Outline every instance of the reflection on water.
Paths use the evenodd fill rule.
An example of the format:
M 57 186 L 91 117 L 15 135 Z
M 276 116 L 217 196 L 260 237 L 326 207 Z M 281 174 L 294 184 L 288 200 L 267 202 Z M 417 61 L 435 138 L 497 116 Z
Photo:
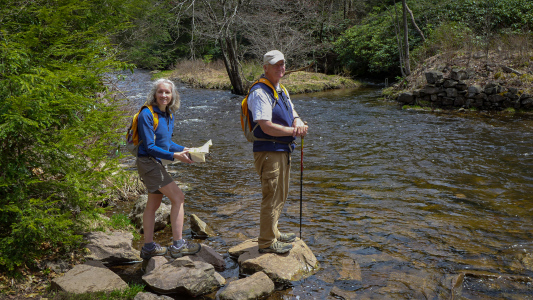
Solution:
M 533 276 L 533 122 L 532 116 L 503 116 L 496 114 L 466 113 L 436 113 L 400 110 L 395 103 L 378 100 L 379 90 L 373 89 L 336 91 L 292 96 L 299 113 L 310 126 L 309 134 L 305 139 L 304 157 L 302 237 L 321 262 L 322 270 L 308 279 L 294 283 L 293 288 L 278 292 L 269 299 L 326 299 L 334 286 L 361 298 L 380 299 L 440 299 L 450 297 L 453 287 L 456 294 L 469 299 L 533 299 L 533 286 L 529 276 Z M 205 242 L 221 253 L 247 238 L 255 237 L 258 232 L 260 186 L 252 162 L 251 144 L 246 141 L 240 129 L 239 110 L 241 98 L 224 91 L 190 89 L 181 87 L 182 107 L 176 118 L 175 141 L 179 144 L 191 147 L 199 146 L 212 138 L 213 144 L 207 163 L 190 165 L 178 164 L 171 167 L 186 194 L 186 212 L 196 214 L 214 228 L 219 235 Z M 290 196 L 280 221 L 280 230 L 299 233 L 300 146 L 292 155 L 293 161 Z M 360 280 L 342 280 L 347 258 L 359 266 Z M 234 265 L 222 275 L 236 278 L 239 269 Z M 168 243 L 169 232 L 156 235 L 164 244 Z M 504 275 L 498 284 L 494 283 L 494 274 Z M 135 88 L 146 87 L 146 83 L 135 82 Z

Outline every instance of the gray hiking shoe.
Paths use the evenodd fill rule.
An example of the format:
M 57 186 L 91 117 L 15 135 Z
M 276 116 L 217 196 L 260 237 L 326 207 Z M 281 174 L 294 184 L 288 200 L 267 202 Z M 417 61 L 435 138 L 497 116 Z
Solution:
M 265 248 L 259 248 L 259 253 L 270 253 L 283 254 L 289 252 L 293 247 L 293 245 L 291 244 L 278 241 L 272 243 L 269 247 Z
M 291 243 L 295 241 L 296 239 L 296 234 L 292 233 L 280 233 L 280 237 L 277 240 L 281 242 L 287 243 Z
M 199 252 L 201 248 L 201 245 L 197 243 L 194 243 L 186 241 L 179 248 L 173 245 L 172 245 L 168 247 L 170 254 L 171 258 L 179 258 L 185 255 L 191 255 L 195 254 Z
M 143 246 L 141 250 L 140 257 L 144 260 L 149 260 L 151 257 L 156 256 L 161 256 L 166 254 L 167 253 L 167 249 L 166 247 L 162 247 L 158 244 L 155 244 L 155 247 L 151 250 L 148 251 L 144 246 Z

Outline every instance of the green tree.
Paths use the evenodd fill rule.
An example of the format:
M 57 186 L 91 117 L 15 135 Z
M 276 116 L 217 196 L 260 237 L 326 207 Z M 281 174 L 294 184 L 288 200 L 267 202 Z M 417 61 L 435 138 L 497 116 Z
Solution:
M 36 258 L 55 252 L 62 252 L 78 245 L 80 224 L 77 219 L 80 215 L 93 213 L 97 207 L 94 202 L 104 196 L 102 182 L 116 166 L 110 155 L 112 145 L 117 139 L 116 125 L 119 120 L 115 105 L 108 98 L 98 97 L 97 93 L 105 91 L 104 76 L 115 70 L 128 67 L 115 59 L 116 54 L 108 38 L 128 18 L 123 13 L 122 1 L 104 0 L 48 0 L 22 1 L 6 0 L 0 8 L 0 124 L 0 271 L 6 271 L 12 274 L 25 267 L 32 267 Z

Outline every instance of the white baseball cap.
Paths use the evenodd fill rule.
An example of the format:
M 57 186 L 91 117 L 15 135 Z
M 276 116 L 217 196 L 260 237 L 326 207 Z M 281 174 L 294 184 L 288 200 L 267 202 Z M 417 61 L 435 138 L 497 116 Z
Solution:
M 264 65 L 269 64 L 275 64 L 280 61 L 282 60 L 286 60 L 284 59 L 284 55 L 279 51 L 277 50 L 273 50 L 268 52 L 264 55 L 263 62 Z

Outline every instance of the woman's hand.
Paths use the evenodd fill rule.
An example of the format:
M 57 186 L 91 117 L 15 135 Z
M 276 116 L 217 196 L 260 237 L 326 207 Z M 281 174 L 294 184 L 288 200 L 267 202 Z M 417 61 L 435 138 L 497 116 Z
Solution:
M 181 152 L 175 152 L 173 155 L 174 159 L 177 159 L 181 161 L 182 162 L 190 164 L 194 162 L 190 159 L 189 152 L 189 148 L 183 148 L 185 149 Z
M 308 126 L 299 118 L 295 118 L 293 122 L 293 137 L 304 136 L 306 135 L 308 130 Z

